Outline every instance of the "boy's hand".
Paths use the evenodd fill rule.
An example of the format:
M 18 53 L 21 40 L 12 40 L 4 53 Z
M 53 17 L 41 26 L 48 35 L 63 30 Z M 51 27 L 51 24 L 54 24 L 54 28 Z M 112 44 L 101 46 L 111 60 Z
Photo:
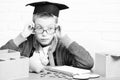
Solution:
M 27 24 L 24 28 L 24 29 L 21 33 L 21 35 L 25 38 L 27 38 L 29 35 L 33 34 L 34 27 L 34 23 L 33 22 L 29 24 Z

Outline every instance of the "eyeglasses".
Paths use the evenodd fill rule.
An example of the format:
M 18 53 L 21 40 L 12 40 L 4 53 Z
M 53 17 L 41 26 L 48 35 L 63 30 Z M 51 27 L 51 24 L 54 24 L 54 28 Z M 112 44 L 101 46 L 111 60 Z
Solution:
M 55 33 L 56 29 L 55 27 L 53 28 L 54 27 L 49 27 L 49 28 L 45 30 L 41 27 L 35 27 L 34 30 L 36 33 L 43 34 L 44 30 L 45 31 L 49 34 L 51 34 Z

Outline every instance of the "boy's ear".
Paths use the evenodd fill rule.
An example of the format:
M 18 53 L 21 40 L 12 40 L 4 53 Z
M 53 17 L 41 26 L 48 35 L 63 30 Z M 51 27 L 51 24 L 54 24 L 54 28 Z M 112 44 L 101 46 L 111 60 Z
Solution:
M 61 38 L 61 27 L 58 25 L 56 28 L 56 36 L 59 38 Z
M 61 32 L 61 28 L 59 24 L 56 29 L 57 30 L 60 32 Z

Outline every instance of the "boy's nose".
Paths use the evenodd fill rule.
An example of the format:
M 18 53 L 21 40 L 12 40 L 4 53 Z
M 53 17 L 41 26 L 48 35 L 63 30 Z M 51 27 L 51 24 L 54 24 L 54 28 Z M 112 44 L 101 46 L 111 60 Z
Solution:
M 45 29 L 42 34 L 44 36 L 48 35 L 47 31 Z

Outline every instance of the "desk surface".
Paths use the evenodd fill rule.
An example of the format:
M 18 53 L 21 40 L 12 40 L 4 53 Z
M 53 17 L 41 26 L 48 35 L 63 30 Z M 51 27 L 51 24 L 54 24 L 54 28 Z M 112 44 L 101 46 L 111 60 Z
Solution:
M 47 75 L 43 77 L 41 77 L 41 74 L 31 73 L 29 73 L 29 77 L 18 79 L 15 80 L 49 80 L 47 79 L 52 80 L 76 80 L 71 78 L 67 79 L 69 78 L 64 78 L 56 77 L 51 75 Z M 99 77 L 100 78 L 88 79 L 91 80 L 120 80 L 120 77 L 113 78 L 109 78 Z

